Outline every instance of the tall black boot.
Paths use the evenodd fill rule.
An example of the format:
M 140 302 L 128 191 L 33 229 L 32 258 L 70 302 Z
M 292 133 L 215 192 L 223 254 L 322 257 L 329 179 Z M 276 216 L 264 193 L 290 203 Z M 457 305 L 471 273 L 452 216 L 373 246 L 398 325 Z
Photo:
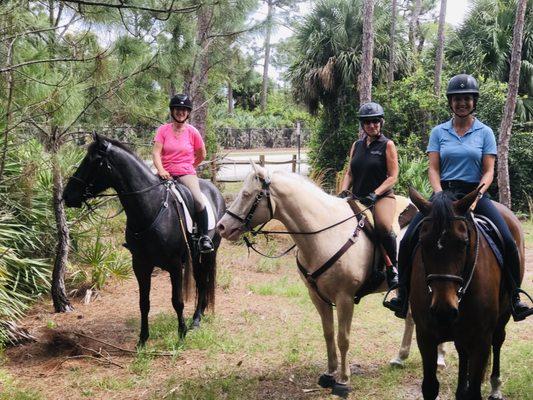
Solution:
M 197 212 L 196 215 L 199 236 L 198 243 L 199 249 L 201 253 L 209 253 L 215 250 L 212 242 L 210 238 L 207 233 L 208 233 L 208 214 L 205 206 L 202 210 Z
M 381 243 L 390 260 L 392 265 L 386 265 L 386 276 L 388 287 L 391 288 L 398 286 L 397 254 L 397 248 L 396 237 L 395 233 L 392 231 L 380 237 Z
M 399 281 L 398 285 L 397 296 L 388 301 L 384 301 L 383 305 L 393 311 L 398 318 L 406 319 L 408 308 L 409 287 L 410 277 L 410 259 L 411 251 L 410 240 L 404 237 L 401 243 L 398 258 L 398 269 Z M 403 241 L 405 240 L 409 241 L 406 243 Z
M 521 321 L 533 314 L 533 309 L 520 300 L 520 293 L 523 293 L 530 298 L 524 291 L 520 289 L 520 269 L 519 256 L 517 247 L 514 243 L 513 246 L 507 246 L 506 251 L 504 270 L 506 271 L 507 279 L 507 283 L 511 298 L 511 314 L 515 322 Z

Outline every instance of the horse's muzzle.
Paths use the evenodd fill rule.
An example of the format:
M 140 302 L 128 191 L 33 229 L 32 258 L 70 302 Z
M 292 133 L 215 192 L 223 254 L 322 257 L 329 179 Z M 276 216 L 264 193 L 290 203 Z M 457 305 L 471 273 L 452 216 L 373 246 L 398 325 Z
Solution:
M 458 308 L 452 306 L 442 307 L 438 307 L 433 304 L 430 308 L 430 314 L 434 321 L 439 325 L 449 325 L 453 324 L 456 320 L 458 316 Z

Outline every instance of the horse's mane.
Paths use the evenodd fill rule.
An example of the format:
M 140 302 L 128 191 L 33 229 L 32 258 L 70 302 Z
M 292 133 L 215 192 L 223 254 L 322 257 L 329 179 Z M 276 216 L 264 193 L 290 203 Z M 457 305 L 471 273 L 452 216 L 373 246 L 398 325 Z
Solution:
M 431 211 L 429 216 L 432 220 L 432 231 L 438 235 L 440 235 L 444 230 L 448 230 L 450 228 L 453 218 L 455 214 L 453 209 L 452 198 L 444 191 L 434 194 L 432 201 L 432 206 Z
M 146 165 L 142 159 L 137 155 L 133 149 L 132 149 L 127 145 L 115 139 L 110 138 L 100 135 L 100 138 L 111 143 L 112 145 L 117 147 L 123 150 L 143 165 L 147 166 Z M 89 152 L 93 152 L 97 142 L 94 142 L 90 144 L 89 148 Z
M 321 193 L 323 195 L 328 195 L 318 184 L 307 177 L 302 175 L 291 172 L 280 170 L 273 172 L 276 174 L 282 175 L 296 180 L 298 181 L 298 183 L 306 185 L 306 187 L 310 189 L 311 190 Z

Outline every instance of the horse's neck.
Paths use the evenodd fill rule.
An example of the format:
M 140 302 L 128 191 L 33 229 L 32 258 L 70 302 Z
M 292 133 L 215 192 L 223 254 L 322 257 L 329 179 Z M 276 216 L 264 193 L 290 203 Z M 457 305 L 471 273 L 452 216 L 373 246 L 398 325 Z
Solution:
M 337 198 L 328 195 L 311 184 L 296 176 L 275 174 L 272 179 L 273 188 L 272 193 L 275 204 L 275 212 L 274 217 L 283 223 L 289 232 L 309 232 L 322 229 L 351 216 L 353 213 L 347 203 Z M 315 247 L 317 241 L 323 241 L 325 236 L 317 235 L 293 235 L 293 238 L 299 249 Z M 330 235 L 346 230 L 348 226 L 355 225 L 347 223 L 330 229 Z
M 118 177 L 118 181 L 113 183 L 113 187 L 119 194 L 120 200 L 129 220 L 134 218 L 140 225 L 145 224 L 146 220 L 152 218 L 153 213 L 160 208 L 162 200 L 163 187 L 154 187 L 153 189 L 137 194 L 131 194 L 158 184 L 159 179 L 151 172 L 149 168 L 135 157 L 122 149 L 115 149 L 116 155 L 111 161 Z M 120 195 L 120 193 L 131 193 L 127 195 Z

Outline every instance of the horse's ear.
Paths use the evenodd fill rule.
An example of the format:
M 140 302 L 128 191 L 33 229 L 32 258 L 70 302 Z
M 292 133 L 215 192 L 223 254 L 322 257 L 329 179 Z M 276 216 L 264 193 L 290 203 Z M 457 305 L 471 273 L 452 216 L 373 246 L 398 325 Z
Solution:
M 97 142 L 100 141 L 100 136 L 95 132 L 97 131 L 93 131 L 92 133 L 92 137 L 93 141 Z
M 250 162 L 254 171 L 255 175 L 260 178 L 264 179 L 268 176 L 268 172 L 266 169 L 259 165 L 254 162 L 250 158 Z
M 412 187 L 409 187 L 409 196 L 411 200 L 419 210 L 423 214 L 427 216 L 430 212 L 432 205 L 432 203 L 427 200 L 417 191 Z
M 481 186 L 469 193 L 465 196 L 459 200 L 453 202 L 453 206 L 455 210 L 458 215 L 465 215 L 475 201 L 482 186 Z
M 258 175 L 258 171 L 257 164 L 255 164 L 255 162 L 250 158 L 249 160 L 254 172 L 254 174 Z

